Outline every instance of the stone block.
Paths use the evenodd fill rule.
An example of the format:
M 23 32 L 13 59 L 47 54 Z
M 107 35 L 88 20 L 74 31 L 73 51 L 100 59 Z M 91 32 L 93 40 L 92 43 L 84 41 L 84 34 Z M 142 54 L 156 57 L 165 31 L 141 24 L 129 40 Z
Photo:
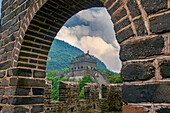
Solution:
M 129 19 L 130 18 L 127 18 L 125 19 L 119 23 L 114 26 L 115 32 L 117 32 L 121 29 L 125 27 L 131 23 Z
M 2 86 L 8 86 L 8 80 L 7 79 L 3 79 L 2 82 Z
M 169 78 L 170 76 L 170 61 L 163 61 L 159 62 L 159 63 L 161 75 L 163 78 Z
M 170 108 L 162 108 L 158 110 L 155 111 L 158 113 L 170 113 Z
M 8 52 L 8 51 L 12 51 L 14 47 L 14 43 L 11 43 L 6 46 L 5 47 L 5 51 Z
M 144 8 L 148 15 L 155 13 L 163 9 L 166 9 L 168 5 L 166 4 L 168 3 L 167 0 L 141 0 L 141 2 Z
M 0 78 L 3 78 L 5 75 L 5 71 L 1 71 L 3 72 L 0 72 Z
M 170 25 L 169 27 L 170 23 L 169 19 L 170 17 L 170 13 L 162 15 L 161 15 L 150 19 L 150 26 L 151 32 L 156 33 L 165 33 L 170 31 Z
M 122 18 L 127 15 L 126 9 L 124 7 L 121 11 L 115 14 L 111 17 L 113 23 L 115 23 Z
M 14 113 L 14 111 L 13 107 L 8 106 L 4 106 L 2 112 L 5 113 Z
M 148 113 L 145 109 L 144 107 L 133 106 L 125 105 L 124 105 L 122 109 L 122 113 Z
M 4 88 L 0 88 L 0 95 L 4 95 Z
M 43 104 L 44 102 L 44 97 L 9 97 L 8 102 L 8 104 L 17 105 L 25 105 L 38 104 Z
M 3 49 L 0 49 L 0 55 L 4 54 L 5 50 L 5 48 L 1 48 Z
M 37 87 L 45 87 L 45 80 L 29 79 L 21 78 L 10 78 L 10 86 L 24 86 Z
M 137 31 L 137 34 L 140 36 L 144 35 L 148 32 L 147 31 L 145 27 L 145 25 L 142 19 L 142 18 L 139 19 L 134 21 L 135 26 Z
M 14 111 L 13 113 L 28 113 L 29 111 L 29 109 L 22 107 L 16 107 L 15 106 Z
M 31 113 L 37 113 L 45 111 L 44 110 L 44 106 L 40 105 L 42 106 L 33 106 L 32 110 L 31 108 Z
M 113 7 L 109 10 L 108 11 L 111 16 L 121 5 L 121 0 L 118 0 L 114 6 L 111 6 Z
M 110 0 L 106 2 L 105 7 L 107 8 L 111 6 L 116 0 Z
M 153 65 L 153 61 L 146 61 L 148 62 L 144 61 L 146 62 L 133 62 L 128 64 L 124 66 L 123 67 L 121 71 L 121 74 L 123 81 L 127 82 L 134 81 L 142 80 L 142 81 L 151 79 L 151 78 L 155 76 L 155 67 Z
M 7 72 L 7 77 L 16 76 L 21 76 L 28 77 L 32 77 L 32 73 L 31 69 L 15 68 L 11 69 L 10 68 Z
M 31 88 L 6 88 L 5 91 L 5 95 L 29 95 L 30 89 Z
M 0 97 L 0 103 L 2 104 L 6 104 L 8 102 L 8 98 Z
M 34 78 L 45 78 L 46 77 L 46 73 L 47 72 L 43 71 L 34 70 L 33 75 Z
M 128 8 L 130 11 L 130 13 L 132 17 L 133 18 L 137 16 L 141 15 L 141 13 L 138 6 L 136 2 L 136 0 L 130 0 L 127 4 Z
M 32 89 L 33 95 L 44 95 L 44 89 L 40 88 L 34 88 Z
M 170 91 L 170 82 L 165 82 L 163 83 L 148 84 L 142 85 L 124 85 L 123 87 L 122 98 L 124 102 L 133 103 L 149 102 L 158 103 L 170 103 L 170 97 L 169 99 Z
M 142 40 L 134 42 L 131 42 L 127 44 L 121 45 L 120 54 L 120 59 L 123 61 L 136 59 L 145 58 L 151 56 L 164 54 L 162 53 L 162 49 L 164 48 L 164 38 L 160 36 L 158 36 L 150 39 Z

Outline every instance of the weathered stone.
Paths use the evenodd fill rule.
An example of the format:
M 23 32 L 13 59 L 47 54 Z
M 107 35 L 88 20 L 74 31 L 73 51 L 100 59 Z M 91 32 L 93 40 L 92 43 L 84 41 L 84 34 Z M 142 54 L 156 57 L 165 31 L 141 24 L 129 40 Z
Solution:
M 14 108 L 9 106 L 4 106 L 2 112 L 5 113 L 13 113 L 14 112 Z
M 170 108 L 162 108 L 158 110 L 155 111 L 158 113 L 170 113 Z
M 34 78 L 45 78 L 46 77 L 46 73 L 47 72 L 43 71 L 34 70 L 33 75 Z
M 4 88 L 0 88 L 0 95 L 4 95 Z
M 7 75 L 8 77 L 15 76 L 19 76 L 32 77 L 32 73 L 31 69 L 15 68 L 14 69 L 10 69 L 7 71 Z
M 169 78 L 170 76 L 170 61 L 163 61 L 159 62 L 159 63 L 161 75 L 163 78 Z
M 105 7 L 107 8 L 111 6 L 116 0 L 110 0 L 106 2 Z
M 37 104 L 43 104 L 44 102 L 44 97 L 9 97 L 8 102 L 8 104 L 17 105 L 24 105 Z
M 32 110 L 31 108 L 31 113 L 36 113 L 45 111 L 44 110 L 44 106 L 40 105 L 42 106 L 33 106 Z
M 7 79 L 3 79 L 2 82 L 2 86 L 8 86 L 8 80 Z
M 6 88 L 5 91 L 5 95 L 29 95 L 30 89 L 28 88 Z
M 0 97 L 0 103 L 2 104 L 6 104 L 8 102 L 8 98 Z
M 14 47 L 14 43 L 11 43 L 6 46 L 5 47 L 5 51 L 8 52 L 8 51 L 12 51 Z
M 168 14 L 170 13 L 166 14 L 156 17 L 150 19 L 150 22 L 151 32 L 156 33 L 165 33 L 169 31 L 170 31 L 170 25 L 169 27 L 170 23 L 169 18 L 170 18 L 170 14 Z
M 141 2 L 144 8 L 148 15 L 155 13 L 163 9 L 166 9 L 168 5 L 166 4 L 168 3 L 167 0 L 141 0 Z
M 45 80 L 39 80 L 31 79 L 17 78 L 10 78 L 10 86 L 26 86 L 39 87 L 45 87 Z
M 144 107 L 134 106 L 124 105 L 122 111 L 122 113 L 148 113 L 145 109 Z
M 120 59 L 123 61 L 135 59 L 138 59 L 147 57 L 155 55 L 159 55 L 163 54 L 162 51 L 162 50 L 164 47 L 164 38 L 160 36 L 154 38 L 138 41 L 134 42 L 123 45 L 121 45 L 120 55 Z
M 142 18 L 139 19 L 134 21 L 137 32 L 139 36 L 144 35 L 147 33 L 144 23 L 142 19 Z
M 9 68 L 11 65 L 11 61 L 5 61 L 7 62 L 0 63 L 0 69 L 3 69 L 1 70 Z
M 149 61 L 145 62 L 138 62 L 130 63 L 123 67 L 121 71 L 121 74 L 123 81 L 134 81 L 143 80 L 141 81 L 150 79 L 153 77 L 154 77 L 155 73 L 155 67 L 153 65 L 153 61 Z
M 130 11 L 130 13 L 132 17 L 137 17 L 135 16 L 141 15 L 139 8 L 136 2 L 136 0 L 130 0 L 127 4 L 128 8 Z
M 34 88 L 32 89 L 33 95 L 44 95 L 44 89 L 38 88 Z
M 29 109 L 22 107 L 16 107 L 15 106 L 14 111 L 13 113 L 28 113 L 29 111 Z
M 4 54 L 2 57 L 2 61 L 6 61 L 7 59 L 7 55 L 9 54 Z
M 3 72 L 0 72 L 0 78 L 3 78 L 5 75 L 5 71 L 1 71 Z
M 114 23 L 115 23 L 123 17 L 127 15 L 126 9 L 124 8 L 118 13 L 114 14 L 111 18 L 111 19 L 113 22 Z
M 149 84 L 141 85 L 124 85 L 123 87 L 122 98 L 124 102 L 133 103 L 147 102 L 160 103 L 170 103 L 170 97 L 169 99 L 170 91 L 170 84 L 169 82 L 166 82 L 162 83 Z
M 5 48 L 1 48 L 3 49 L 0 49 L 0 55 L 4 54 L 5 50 Z
M 121 5 L 121 2 L 122 1 L 118 0 L 114 6 L 109 10 L 108 11 L 111 16 Z
M 115 32 L 116 32 L 130 24 L 130 22 L 129 18 L 127 18 L 125 19 L 119 23 L 114 26 Z

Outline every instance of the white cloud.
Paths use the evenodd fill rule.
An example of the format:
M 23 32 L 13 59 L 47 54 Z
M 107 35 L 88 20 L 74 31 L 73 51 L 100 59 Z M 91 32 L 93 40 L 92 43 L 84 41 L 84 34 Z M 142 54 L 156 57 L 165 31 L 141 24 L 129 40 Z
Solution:
M 109 16 L 106 10 L 107 9 L 102 8 L 102 9 L 96 11 L 92 10 L 86 10 L 79 12 L 76 16 L 82 21 L 87 22 L 90 24 L 88 26 L 84 25 L 77 25 L 70 27 L 63 26 L 57 35 L 57 39 L 63 40 L 68 43 L 74 46 L 79 48 L 85 52 L 88 50 L 90 50 L 90 54 L 94 55 L 95 56 L 105 63 L 108 69 L 109 69 L 116 72 L 120 72 L 121 64 L 120 60 L 119 59 L 119 45 L 116 40 L 115 38 L 115 34 L 113 29 L 113 25 Z

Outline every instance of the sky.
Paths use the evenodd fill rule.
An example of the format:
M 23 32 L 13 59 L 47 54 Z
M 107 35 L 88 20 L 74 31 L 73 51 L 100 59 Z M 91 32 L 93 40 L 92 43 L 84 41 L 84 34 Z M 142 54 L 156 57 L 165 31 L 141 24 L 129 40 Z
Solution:
M 65 23 L 65 25 L 61 28 L 56 37 L 56 39 L 62 40 L 76 47 L 77 47 L 86 53 L 88 49 L 89 50 L 91 55 L 93 55 L 100 59 L 103 63 L 104 62 L 108 69 L 115 72 L 120 72 L 121 64 L 119 57 L 119 52 L 120 48 L 115 37 L 115 33 L 113 29 L 113 24 L 109 15 L 106 9 L 104 8 L 93 8 L 91 9 L 81 11 L 75 15 Z
M 99 59 L 103 62 L 104 62 L 108 69 L 115 72 L 120 72 L 121 66 L 121 62 L 119 58 L 119 52 L 120 48 L 115 37 L 115 33 L 113 29 L 114 26 L 111 20 L 110 16 L 105 8 L 93 8 L 81 11 L 68 20 L 60 30 L 55 38 L 61 40 L 62 40 L 80 49 L 86 53 L 89 49 L 91 55 L 93 55 Z M 3 0 L 0 0 L 0 12 L 1 10 L 1 1 Z

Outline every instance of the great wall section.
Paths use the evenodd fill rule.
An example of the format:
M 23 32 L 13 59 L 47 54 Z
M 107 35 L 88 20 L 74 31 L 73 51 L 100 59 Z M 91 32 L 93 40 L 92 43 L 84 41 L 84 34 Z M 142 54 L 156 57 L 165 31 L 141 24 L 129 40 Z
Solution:
M 45 71 L 48 54 L 50 48 L 53 40 L 57 33 L 66 21 L 72 16 L 81 10 L 96 7 L 106 7 L 111 17 L 116 34 L 116 36 L 121 48 L 120 53 L 120 58 L 122 61 L 123 66 L 121 71 L 121 75 L 124 82 L 122 88 L 122 98 L 123 104 L 122 113 L 156 113 L 154 112 L 163 113 L 170 112 L 170 42 L 170 0 L 3 0 L 2 2 L 0 36 L 0 101 L 0 109 L 1 113 L 24 113 L 28 112 L 30 113 L 45 112 L 46 105 L 44 100 L 45 96 L 44 94 L 45 90 L 45 79 L 46 73 Z M 74 111 L 72 107 L 70 109 Z

